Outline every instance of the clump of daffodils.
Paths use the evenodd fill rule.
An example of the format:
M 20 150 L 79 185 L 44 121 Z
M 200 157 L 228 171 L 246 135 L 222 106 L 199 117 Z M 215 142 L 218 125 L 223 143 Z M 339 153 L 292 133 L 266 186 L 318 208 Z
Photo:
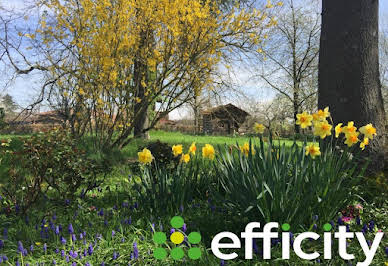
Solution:
M 372 124 L 368 124 L 364 126 L 357 130 L 355 126 L 353 121 L 349 121 L 344 127 L 342 122 L 335 126 L 333 131 L 333 125 L 329 123 L 328 118 L 331 118 L 328 106 L 322 110 L 318 110 L 316 113 L 312 114 L 305 112 L 296 115 L 297 120 L 296 123 L 298 125 L 303 129 L 307 128 L 312 127 L 314 135 L 324 139 L 328 136 L 332 136 L 332 130 L 336 138 L 339 138 L 341 134 L 344 134 L 345 139 L 344 142 L 348 147 L 350 147 L 360 142 L 360 147 L 363 151 L 368 144 L 370 140 L 374 139 L 372 138 L 377 135 L 376 128 L 374 128 Z M 320 147 L 314 143 L 305 147 L 306 155 L 309 155 L 313 158 L 320 155 Z M 363 135 L 361 139 L 360 141 L 360 135 Z

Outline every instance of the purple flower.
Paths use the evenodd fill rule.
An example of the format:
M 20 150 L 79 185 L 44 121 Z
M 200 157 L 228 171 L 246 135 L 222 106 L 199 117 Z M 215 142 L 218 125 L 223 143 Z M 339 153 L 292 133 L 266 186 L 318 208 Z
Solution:
M 358 226 L 359 225 L 361 224 L 361 220 L 358 215 L 356 218 L 356 222 Z
M 65 255 L 65 251 L 63 250 L 61 250 L 61 257 L 63 258 Z
M 173 234 L 175 231 L 175 229 L 173 228 L 171 229 L 170 230 L 170 234 Z
M 313 226 L 313 230 L 316 230 L 317 228 L 317 224 L 314 224 Z
M 90 266 L 92 265 L 88 262 L 86 262 L 85 266 Z
M 67 254 L 66 258 L 66 262 L 69 262 L 70 260 L 69 256 Z
M 24 248 L 22 242 L 20 241 L 18 241 L 18 252 L 23 253 Z
M 67 241 L 66 240 L 62 235 L 60 238 L 61 243 L 64 245 L 65 245 Z
M 93 247 L 91 243 L 88 248 L 88 254 L 91 255 L 93 254 Z
M 77 264 L 78 263 L 74 262 L 73 261 L 72 266 L 76 266 Z
M 72 224 L 70 223 L 68 227 L 68 230 L 69 234 L 74 234 L 74 230 Z
M 220 266 L 222 266 L 226 265 L 225 261 L 223 260 L 220 261 Z
M 373 232 L 375 225 L 374 221 L 372 220 L 371 222 L 370 220 L 369 227 L 370 232 Z
M 44 252 L 47 252 L 47 245 L 48 244 L 44 243 L 43 248 Z
M 4 243 L 3 240 L 0 240 L 0 249 L 4 247 Z
M 135 241 L 133 245 L 134 252 L 133 250 L 134 254 L 134 258 L 137 259 L 139 256 L 139 251 L 137 246 L 137 242 Z
M 34 246 L 32 245 L 30 245 L 30 252 L 33 252 L 34 250 Z
M 113 253 L 112 259 L 113 257 L 113 260 L 116 260 L 118 258 L 119 254 L 115 251 Z
M 104 212 L 102 208 L 98 213 L 99 216 L 103 216 L 104 214 Z
M 70 200 L 66 199 L 65 201 L 65 205 L 68 206 L 70 204 Z
M 5 228 L 3 230 L 3 236 L 6 241 L 8 238 L 8 230 L 9 229 Z
M 115 235 L 116 233 L 113 229 L 111 235 L 112 235 L 112 239 Z
M 16 264 L 16 266 L 20 266 L 20 263 L 17 259 Z
M 55 229 L 55 234 L 58 235 L 59 235 L 60 232 L 59 227 L 60 226 L 56 226 Z
M 385 247 L 385 253 L 388 257 L 388 247 Z
M 313 218 L 314 221 L 317 221 L 318 219 L 318 215 L 314 215 Z
M 105 263 L 103 261 L 100 266 L 105 266 Z
M 57 264 L 55 260 L 56 259 L 53 259 L 52 264 L 55 265 Z
M 187 226 L 184 222 L 182 229 L 183 232 L 186 232 L 187 230 Z
M 75 234 L 72 234 L 71 237 L 73 242 L 77 242 L 75 241 L 77 240 Z

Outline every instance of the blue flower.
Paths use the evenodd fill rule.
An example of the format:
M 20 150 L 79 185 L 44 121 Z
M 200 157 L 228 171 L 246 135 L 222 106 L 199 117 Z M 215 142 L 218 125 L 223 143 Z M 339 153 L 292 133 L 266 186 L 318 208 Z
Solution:
M 66 240 L 62 235 L 60 238 L 61 243 L 64 245 L 65 245 L 67 241 Z
M 24 248 L 22 242 L 20 241 L 18 241 L 18 252 L 23 253 Z
M 115 250 L 113 253 L 112 259 L 113 257 L 113 260 L 116 260 L 119 256 L 119 255 Z
M 91 243 L 88 248 L 88 254 L 91 255 L 93 254 L 93 247 Z
M 70 223 L 68 227 L 68 230 L 69 234 L 74 234 L 74 230 L 72 224 Z
M 134 253 L 134 257 L 136 260 L 139 256 L 139 251 L 137 246 L 137 242 L 135 241 L 133 245 Z

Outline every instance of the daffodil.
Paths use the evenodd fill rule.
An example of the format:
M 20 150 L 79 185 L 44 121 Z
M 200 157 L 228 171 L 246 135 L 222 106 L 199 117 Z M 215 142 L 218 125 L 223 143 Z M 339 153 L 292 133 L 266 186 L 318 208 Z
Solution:
M 193 154 L 194 156 L 195 154 L 197 149 L 196 144 L 194 141 L 189 148 L 189 153 Z
M 254 125 L 254 129 L 256 133 L 261 134 L 263 134 L 265 129 L 265 126 L 264 125 L 259 123 L 255 123 Z
M 342 128 L 342 132 L 347 136 L 347 135 L 351 135 L 356 133 L 357 129 L 354 125 L 354 123 L 355 122 L 352 121 L 348 122 L 347 126 L 345 126 Z
M 335 128 L 335 136 L 337 139 L 342 132 L 342 127 L 343 123 L 339 123 Z
M 250 150 L 250 146 L 249 143 L 245 142 L 247 143 L 244 143 L 244 145 L 240 147 L 241 153 L 242 153 L 246 156 L 248 156 Z M 254 148 L 252 146 L 252 155 L 254 155 L 256 153 Z
M 306 151 L 305 152 L 306 156 L 309 155 L 314 159 L 317 156 L 321 155 L 320 149 L 319 145 L 312 143 L 314 144 L 311 144 L 305 147 Z
M 141 163 L 146 164 L 150 164 L 152 162 L 153 158 L 152 153 L 151 155 L 151 151 L 146 148 L 145 148 L 140 152 L 138 152 L 138 159 Z
M 364 138 L 364 140 L 360 143 L 360 147 L 363 151 L 365 148 L 369 143 L 369 139 L 368 138 Z
M 373 139 L 373 136 L 377 135 L 376 131 L 376 127 L 375 129 L 372 124 L 367 124 L 367 125 L 360 128 L 359 131 L 363 134 L 364 134 L 365 137 L 369 139 Z
M 173 155 L 176 157 L 179 155 L 183 153 L 183 149 L 182 145 L 173 145 L 172 148 Z
M 346 135 L 346 139 L 344 143 L 350 147 L 358 142 L 359 140 L 358 138 L 359 132 L 355 132 L 353 133 L 349 133 Z
M 327 108 L 324 108 L 324 110 L 320 109 L 315 113 L 315 117 L 314 118 L 319 121 L 323 121 L 327 119 L 326 118 L 330 116 L 329 107 L 325 107 Z
M 301 126 L 302 129 L 307 128 L 307 127 L 312 125 L 312 121 L 313 119 L 312 115 L 309 114 L 305 112 L 296 115 L 297 119 L 296 124 Z
M 185 163 L 188 163 L 190 160 L 190 155 L 188 154 L 183 154 L 181 158 L 181 161 Z
M 322 140 L 323 139 L 327 136 L 330 136 L 331 134 L 332 125 L 330 125 L 326 120 L 323 122 L 318 122 L 314 123 L 314 135 L 316 136 L 320 136 Z
M 213 146 L 209 144 L 205 144 L 205 145 L 202 149 L 202 155 L 204 158 L 208 158 L 212 160 L 215 158 L 215 151 Z

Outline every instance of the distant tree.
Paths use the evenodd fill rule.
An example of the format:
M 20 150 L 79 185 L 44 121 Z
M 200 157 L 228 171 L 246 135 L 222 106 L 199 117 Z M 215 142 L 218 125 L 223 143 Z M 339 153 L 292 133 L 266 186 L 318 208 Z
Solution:
M 327 0 L 322 2 L 322 24 L 320 44 L 319 67 L 319 91 L 318 100 L 319 108 L 330 107 L 334 123 L 350 121 L 354 121 L 357 126 L 361 126 L 371 123 L 376 127 L 378 135 L 373 140 L 368 147 L 368 157 L 372 159 L 371 169 L 380 169 L 384 166 L 385 116 L 379 72 L 379 49 L 378 45 L 379 31 L 378 25 L 379 1 L 351 0 Z
M 7 94 L 3 96 L 1 102 L 3 106 L 4 110 L 4 111 L 6 114 L 10 114 L 14 112 L 17 108 L 17 104 L 14 101 L 11 95 Z
M 261 71 L 259 70 L 258 77 L 266 82 L 272 89 L 281 94 L 291 102 L 294 119 L 294 129 L 297 134 L 301 130 L 296 124 L 296 114 L 300 113 L 307 103 L 311 110 L 311 103 L 316 104 L 318 64 L 319 44 L 320 26 L 320 16 L 316 11 L 318 1 L 297 1 L 289 0 L 284 5 L 284 10 L 279 16 L 277 25 L 272 31 L 265 48 L 261 51 L 263 55 L 264 63 Z

